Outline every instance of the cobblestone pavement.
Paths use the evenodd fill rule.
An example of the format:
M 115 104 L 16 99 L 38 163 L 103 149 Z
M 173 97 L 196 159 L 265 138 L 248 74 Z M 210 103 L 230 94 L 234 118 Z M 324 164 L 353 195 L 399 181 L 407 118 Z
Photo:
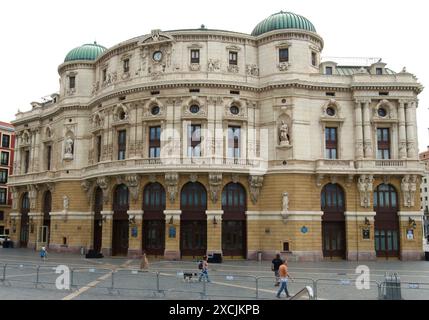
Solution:
M 274 299 L 278 288 L 274 286 L 273 274 L 270 268 L 270 261 L 263 261 L 227 260 L 220 264 L 210 264 L 210 283 L 199 282 L 194 274 L 191 279 L 184 280 L 184 273 L 198 273 L 196 261 L 169 261 L 149 259 L 149 270 L 139 270 L 140 264 L 139 257 L 108 257 L 100 259 L 85 259 L 82 255 L 50 253 L 46 262 L 41 261 L 36 251 L 27 249 L 0 249 L 0 266 L 7 264 L 7 281 L 0 281 L 0 299 L 40 299 L 44 300 L 63 299 L 109 300 L 114 299 L 183 299 L 188 300 L 203 299 Z M 294 294 L 308 285 L 315 286 L 312 280 L 317 280 L 317 299 L 378 299 L 378 290 L 377 283 L 383 282 L 386 273 L 396 272 L 400 276 L 402 299 L 422 299 L 429 300 L 429 262 L 425 261 L 404 262 L 396 260 L 383 260 L 369 262 L 330 261 L 316 262 L 289 262 L 289 270 L 294 280 L 289 283 L 290 294 Z M 54 266 L 65 265 L 76 270 L 73 274 L 73 287 L 69 290 L 57 290 L 55 284 L 57 277 Z M 356 269 L 359 265 L 369 266 L 371 287 L 367 290 L 358 290 L 355 285 Z M 39 272 L 39 285 L 35 289 L 36 265 L 41 265 Z M 4 271 L 0 268 L 0 280 Z M 256 291 L 256 280 L 258 276 L 258 282 Z

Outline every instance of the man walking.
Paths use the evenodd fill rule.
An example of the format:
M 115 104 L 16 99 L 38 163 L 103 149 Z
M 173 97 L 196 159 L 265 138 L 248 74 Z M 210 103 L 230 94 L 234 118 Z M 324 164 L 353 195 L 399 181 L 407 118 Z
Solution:
M 275 281 L 275 286 L 279 286 L 280 281 L 279 274 L 279 266 L 283 264 L 283 260 L 281 258 L 280 254 L 276 254 L 276 257 L 272 260 L 272 264 L 271 268 L 274 273 L 276 282 Z
M 211 282 L 210 281 L 208 274 L 208 263 L 207 261 L 208 257 L 206 256 L 203 257 L 201 272 L 199 277 L 199 281 L 201 281 L 204 276 L 207 281 L 207 282 Z
M 283 290 L 285 291 L 287 299 L 288 298 L 292 297 L 289 294 L 287 287 L 288 280 L 290 277 L 289 272 L 288 274 L 288 269 L 286 260 L 282 262 L 284 263 L 280 265 L 279 270 L 280 281 L 281 285 L 279 290 L 276 296 L 278 298 L 280 298 L 280 296 Z

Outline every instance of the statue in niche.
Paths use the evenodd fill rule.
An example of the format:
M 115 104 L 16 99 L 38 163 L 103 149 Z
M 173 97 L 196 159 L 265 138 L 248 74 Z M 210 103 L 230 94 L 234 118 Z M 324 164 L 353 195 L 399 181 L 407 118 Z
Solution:
M 288 192 L 284 192 L 283 194 L 282 205 L 282 212 L 287 213 L 288 211 L 289 203 Z
M 74 142 L 72 138 L 69 136 L 68 136 L 65 141 L 65 152 L 64 157 L 67 159 L 72 159 L 73 157 L 73 146 Z
M 289 145 L 289 130 L 288 125 L 284 122 L 286 121 L 282 120 L 281 123 L 279 130 L 280 131 L 279 138 L 280 141 L 280 145 Z

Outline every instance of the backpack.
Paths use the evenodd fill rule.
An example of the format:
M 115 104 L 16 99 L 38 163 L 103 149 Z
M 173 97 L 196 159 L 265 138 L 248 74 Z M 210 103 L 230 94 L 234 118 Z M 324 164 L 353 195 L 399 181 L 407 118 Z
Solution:
M 203 261 L 200 261 L 198 265 L 198 269 L 202 270 L 203 268 Z

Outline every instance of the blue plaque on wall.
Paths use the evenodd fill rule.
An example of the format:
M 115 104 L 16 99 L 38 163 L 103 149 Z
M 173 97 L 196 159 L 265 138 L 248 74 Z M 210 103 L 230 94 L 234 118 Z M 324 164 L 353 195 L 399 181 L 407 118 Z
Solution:
M 305 234 L 308 232 L 308 228 L 305 226 L 304 225 L 301 229 L 301 231 L 304 235 Z
M 138 229 L 135 225 L 135 227 L 132 227 L 131 231 L 132 235 L 132 237 L 136 238 L 138 235 Z
M 169 238 L 175 238 L 176 236 L 176 228 L 174 226 L 170 226 L 169 229 Z

